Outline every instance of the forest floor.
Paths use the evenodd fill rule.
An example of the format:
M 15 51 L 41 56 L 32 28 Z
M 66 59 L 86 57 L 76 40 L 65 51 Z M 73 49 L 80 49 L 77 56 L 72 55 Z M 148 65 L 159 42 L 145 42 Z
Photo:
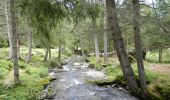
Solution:
M 26 100 L 23 98 L 27 98 L 31 99 L 36 98 L 36 96 L 39 92 L 43 90 L 43 85 L 49 83 L 49 80 L 47 75 L 48 73 L 48 67 L 52 64 L 59 64 L 56 53 L 57 54 L 58 54 L 56 50 L 52 50 L 53 59 L 49 60 L 49 62 L 45 63 L 43 61 L 44 53 L 45 53 L 43 49 L 33 49 L 33 52 L 32 61 L 30 64 L 26 64 L 24 60 L 26 56 L 27 50 L 27 48 L 21 48 L 21 58 L 24 58 L 18 62 L 21 70 L 20 69 L 20 74 L 21 84 L 17 86 L 13 86 L 13 72 L 12 63 L 11 61 L 7 59 L 8 53 L 8 49 L 3 47 L 0 51 L 1 56 L 0 57 L 0 100 L 3 98 L 7 99 L 12 100 L 11 98 L 20 98 L 20 100 Z M 156 97 L 156 99 L 159 98 L 162 100 L 170 100 L 170 70 L 170 62 L 169 64 L 170 53 L 165 51 L 164 50 L 163 59 L 163 64 L 161 64 L 157 63 L 158 59 L 158 54 L 157 52 L 149 53 L 147 55 L 146 61 L 144 61 L 146 72 L 146 78 L 148 83 L 148 87 L 152 94 L 152 95 Z M 101 56 L 101 62 L 96 64 L 95 57 L 93 56 L 89 58 L 88 59 L 90 64 L 94 65 L 92 67 L 99 71 L 103 71 L 108 76 L 110 81 L 116 81 L 118 84 L 126 82 L 123 76 L 120 66 L 119 62 L 116 56 L 112 57 L 109 57 L 109 63 L 107 67 L 103 66 L 103 59 Z M 137 67 L 136 63 L 132 63 L 132 67 L 136 76 L 138 75 Z M 62 57 L 63 59 L 67 58 L 69 53 L 64 54 L 63 52 Z M 162 99 L 163 96 L 164 99 Z M 6 84 L 5 86 L 3 85 Z
M 151 64 L 151 66 L 149 68 L 150 70 L 155 72 L 162 73 L 170 74 L 170 64 L 158 64 L 154 63 L 156 64 Z
M 51 79 L 50 78 L 48 75 L 48 70 L 51 65 L 51 64 L 60 65 L 61 67 L 60 60 L 58 60 L 57 50 L 53 49 L 52 52 L 53 58 L 47 62 L 44 62 L 45 49 L 33 49 L 32 60 L 28 65 L 25 61 L 25 60 L 27 53 L 27 48 L 25 47 L 21 47 L 20 52 L 20 58 L 19 63 L 20 71 L 19 69 L 20 75 L 20 83 L 19 85 L 15 85 L 14 83 L 13 76 L 13 65 L 12 61 L 8 59 L 8 48 L 0 48 L 0 55 L 1 53 L 0 60 L 0 100 L 37 100 L 37 97 L 42 90 L 43 90 L 45 85 L 49 84 Z M 63 59 L 68 56 L 69 55 L 67 55 L 63 53 L 62 56 Z
M 146 78 L 148 85 L 148 89 L 150 94 L 153 98 L 153 100 L 170 100 L 170 76 L 170 64 L 168 63 L 169 61 L 170 55 L 168 51 L 168 54 L 163 54 L 163 64 L 157 63 L 158 59 L 158 54 L 154 52 L 154 54 L 152 53 L 148 53 L 147 56 L 147 60 L 145 61 L 144 62 L 146 77 Z M 118 84 L 122 84 L 126 83 L 123 76 L 119 62 L 116 56 L 109 57 L 109 63 L 107 67 L 103 67 L 103 57 L 101 57 L 101 62 L 96 64 L 95 57 L 93 56 L 88 58 L 90 62 L 90 63 L 95 69 L 105 71 L 105 72 L 109 77 L 109 82 L 113 82 Z M 135 62 L 131 64 L 135 74 L 138 78 L 138 74 L 137 65 Z M 99 79 L 99 81 L 95 81 L 96 84 L 101 84 Z M 166 53 L 165 51 L 164 53 Z M 149 62 L 148 60 L 149 58 Z

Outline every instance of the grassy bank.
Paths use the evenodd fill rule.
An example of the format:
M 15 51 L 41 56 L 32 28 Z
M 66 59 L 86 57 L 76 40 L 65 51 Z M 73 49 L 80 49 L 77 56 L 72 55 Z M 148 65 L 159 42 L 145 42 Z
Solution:
M 160 70 L 156 68 L 160 65 L 144 61 L 145 67 L 146 78 L 148 86 L 148 88 L 149 92 L 152 97 L 153 100 L 169 100 L 170 98 L 170 73 L 162 71 L 160 71 L 161 69 Z M 90 64 L 94 66 L 95 69 L 100 70 L 104 70 L 106 74 L 107 76 L 108 74 L 108 79 L 107 81 L 109 82 L 126 85 L 126 81 L 123 76 L 120 65 L 116 56 L 115 57 L 111 57 L 109 58 L 109 62 L 108 66 L 104 67 L 103 66 L 103 58 L 101 58 L 101 62 L 96 64 L 95 57 L 89 57 Z M 134 63 L 133 62 L 132 67 L 137 78 L 138 74 L 137 65 L 138 64 Z M 100 79 L 98 82 L 97 80 L 94 82 L 100 83 Z M 151 56 L 147 55 L 148 58 Z M 160 68 L 164 67 L 165 66 L 161 66 Z M 153 68 L 155 69 L 157 70 L 153 70 Z M 166 65 L 168 66 L 170 65 Z M 155 65 L 156 67 L 154 67 Z
M 58 54 L 56 50 L 52 50 L 52 59 L 50 60 L 46 63 L 43 61 L 44 59 L 45 50 L 43 49 L 33 49 L 33 54 L 31 63 L 27 64 L 26 64 L 24 60 L 25 60 L 27 52 L 27 48 L 24 48 L 24 47 L 20 49 L 20 55 L 21 55 L 19 63 L 20 71 L 20 84 L 18 85 L 14 85 L 13 76 L 13 65 L 11 60 L 8 60 L 8 49 L 6 48 L 1 48 L 0 50 L 0 54 L 2 54 L 0 57 L 0 100 L 36 100 L 39 95 L 44 88 L 45 85 L 49 84 L 50 80 L 50 78 L 48 75 L 48 70 L 51 65 L 55 66 L 59 66 L 61 62 L 57 59 Z M 62 56 L 63 59 L 67 57 L 69 55 L 64 53 Z
M 159 52 L 157 51 L 151 51 L 149 52 L 148 52 L 146 56 L 146 60 L 149 62 L 155 63 L 159 63 Z M 170 49 L 164 49 L 162 55 L 162 63 L 166 63 L 169 64 L 170 62 Z

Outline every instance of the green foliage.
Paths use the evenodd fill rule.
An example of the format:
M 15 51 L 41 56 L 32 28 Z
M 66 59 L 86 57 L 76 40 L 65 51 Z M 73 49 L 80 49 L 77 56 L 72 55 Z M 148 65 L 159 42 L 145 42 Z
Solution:
M 20 80 L 21 82 L 18 86 L 14 85 L 13 80 L 13 70 L 12 72 L 13 66 L 12 61 L 5 59 L 7 55 L 8 50 L 7 48 L 3 48 L 0 52 L 6 53 L 3 58 L 0 59 L 0 100 L 36 100 L 39 93 L 41 91 L 44 89 L 44 85 L 46 85 L 48 84 L 50 79 L 46 76 L 48 76 L 48 68 L 46 64 L 42 62 L 44 53 L 44 49 L 33 49 L 33 59 L 31 63 L 27 64 L 23 61 L 19 61 L 20 73 Z M 25 56 L 27 53 L 27 48 L 23 47 L 20 50 L 21 57 L 25 58 Z M 5 83 L 3 82 L 7 81 L 7 83 Z
M 8 47 L 8 44 L 4 37 L 3 38 L 0 34 L 0 48 L 7 47 Z
M 117 84 L 123 84 L 127 83 L 127 82 L 124 76 L 122 74 L 120 75 L 115 76 L 114 82 Z
M 46 78 L 48 73 L 48 69 L 47 67 L 43 67 L 43 65 L 39 66 L 41 67 L 35 67 L 29 66 L 29 68 L 27 68 L 27 70 L 23 73 L 21 73 L 21 84 L 17 86 L 13 85 L 6 89 L 5 90 L 3 93 L 7 95 L 5 98 L 8 100 L 16 99 L 16 100 L 20 99 L 18 100 L 36 100 L 37 96 L 38 96 L 39 92 L 43 90 L 43 86 L 49 83 L 49 82 L 48 78 Z M 28 69 L 30 74 L 26 74 L 28 73 Z M 43 78 L 42 76 L 43 74 Z
M 47 66 L 50 68 L 63 68 L 61 66 L 61 62 L 57 59 L 50 59 L 49 61 L 48 59 Z
M 105 69 L 106 74 L 110 77 L 115 77 L 121 75 L 122 75 L 122 73 L 119 65 L 115 66 L 111 65 L 108 65 Z
M 5 48 L 0 48 L 0 55 L 1 53 L 0 59 L 3 59 L 8 57 L 8 53 L 9 49 Z
M 87 6 L 87 12 L 90 17 L 92 20 L 93 21 L 97 20 L 95 19 L 99 17 L 101 10 L 100 4 L 99 6 L 97 3 L 94 3 L 90 4 L 90 2 Z
M 19 67 L 22 69 L 24 69 L 28 67 L 29 65 L 22 61 L 19 61 Z
M 9 71 L 11 71 L 13 69 L 12 66 L 12 62 L 11 61 L 3 60 L 0 59 L 0 79 L 7 75 Z
M 158 77 L 156 73 L 146 70 L 145 72 L 146 80 L 148 84 L 152 84 L 155 83 Z
M 66 50 L 61 53 L 66 57 L 70 57 L 72 54 L 70 51 Z
M 167 100 L 170 99 L 170 95 L 169 97 L 170 91 L 170 83 L 158 83 L 160 84 L 156 84 L 155 87 L 161 94 L 161 95 L 167 99 Z
M 155 83 L 152 84 L 154 84 L 154 88 L 161 94 L 161 96 L 165 98 L 165 100 L 169 100 L 170 98 L 169 93 L 170 95 L 170 81 L 169 74 L 168 74 L 160 73 L 162 74 L 158 74 L 158 78 Z
M 159 55 L 158 51 L 151 51 L 153 52 L 148 52 L 146 56 L 146 59 L 148 62 L 157 63 L 159 62 Z M 169 60 L 170 56 L 170 50 L 169 49 L 165 49 L 163 50 L 162 61 L 164 63 L 170 63 L 170 58 Z
M 100 71 L 101 69 L 102 71 L 102 64 L 101 63 L 97 63 L 94 67 L 95 67 L 95 69 Z

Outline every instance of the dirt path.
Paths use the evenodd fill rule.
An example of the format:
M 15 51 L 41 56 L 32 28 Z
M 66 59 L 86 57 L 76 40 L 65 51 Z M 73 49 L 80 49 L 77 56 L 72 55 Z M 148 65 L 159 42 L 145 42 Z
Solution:
M 170 64 L 150 64 L 149 70 L 160 73 L 170 74 Z

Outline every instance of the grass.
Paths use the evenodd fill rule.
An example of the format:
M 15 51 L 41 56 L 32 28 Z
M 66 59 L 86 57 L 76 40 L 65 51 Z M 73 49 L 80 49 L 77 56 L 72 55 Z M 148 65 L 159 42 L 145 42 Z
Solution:
M 58 54 L 56 50 L 54 49 L 52 49 L 52 57 L 54 57 L 46 63 L 44 61 L 43 63 L 45 51 L 44 49 L 33 49 L 33 54 L 31 63 L 27 64 L 26 64 L 24 60 L 25 60 L 27 52 L 27 48 L 26 47 L 22 47 L 20 50 L 20 55 L 22 59 L 19 61 L 20 73 L 20 84 L 18 85 L 14 85 L 13 76 L 13 63 L 7 58 L 8 56 L 8 48 L 0 48 L 0 55 L 1 53 L 0 60 L 0 100 L 37 100 L 37 98 L 41 92 L 44 88 L 44 86 L 48 84 L 50 82 L 50 78 L 48 76 L 48 68 L 60 65 L 61 65 L 59 60 L 57 59 L 54 60 L 54 58 L 57 58 Z M 70 56 L 70 53 L 66 52 L 62 54 L 62 58 L 68 57 L 69 54 Z
M 155 63 L 159 63 L 159 52 L 157 51 L 153 52 L 148 52 L 146 56 L 146 60 L 149 62 Z M 170 49 L 165 49 L 163 50 L 162 61 L 164 63 L 170 63 Z
M 49 80 L 47 76 L 48 74 L 48 67 L 45 67 L 43 63 L 37 67 L 30 66 L 30 65 L 25 69 L 20 70 L 20 84 L 16 86 L 13 82 L 13 73 L 14 72 L 10 71 L 6 74 L 1 82 L 0 90 L 3 90 L 3 92 L 1 92 L 0 99 L 12 100 L 35 100 L 39 92 L 43 90 L 43 86 L 49 82 Z M 9 82 L 4 82 L 7 81 Z
M 145 68 L 146 80 L 147 81 L 149 94 L 151 95 L 153 100 L 169 100 L 170 98 L 170 73 L 162 73 L 154 72 L 154 71 L 150 69 L 152 63 L 147 63 L 149 62 L 144 61 Z M 89 58 L 90 64 L 94 64 L 95 67 L 94 68 L 98 70 L 98 69 L 103 70 L 105 70 L 106 75 L 108 76 L 108 80 L 105 81 L 107 81 L 120 84 L 126 84 L 126 81 L 123 76 L 121 68 L 119 64 L 119 62 L 116 57 L 110 58 L 109 59 L 109 63 L 107 67 L 104 67 L 102 66 L 103 62 L 102 60 L 99 64 L 96 64 L 95 57 L 91 57 Z M 158 59 L 154 56 L 158 54 L 156 53 L 152 52 L 154 53 L 147 53 L 147 60 L 149 59 L 153 59 L 151 60 L 155 61 Z M 137 79 L 138 79 L 138 73 L 137 64 L 135 63 L 133 63 L 132 66 L 134 72 Z M 163 54 L 164 63 L 166 61 L 168 61 L 168 57 L 170 57 L 170 55 Z M 101 83 L 104 81 L 100 80 L 95 80 L 95 81 L 91 83 L 95 83 L 96 82 L 97 84 L 101 82 Z M 163 53 L 167 53 L 169 52 L 165 52 Z M 101 59 L 103 59 L 102 57 Z

